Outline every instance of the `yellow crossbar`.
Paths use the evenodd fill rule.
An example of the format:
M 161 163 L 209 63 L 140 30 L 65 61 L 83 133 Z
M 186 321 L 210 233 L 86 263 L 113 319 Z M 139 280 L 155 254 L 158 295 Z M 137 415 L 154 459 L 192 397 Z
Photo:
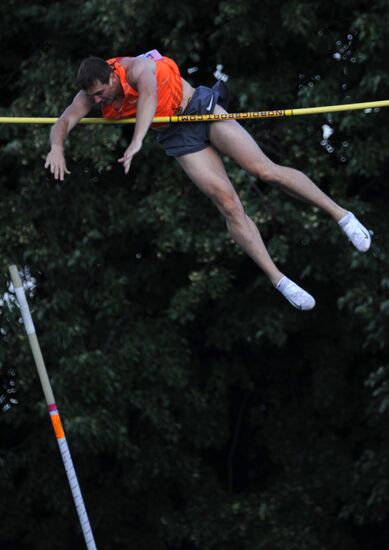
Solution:
M 344 111 L 373 109 L 385 107 L 389 107 L 389 100 L 326 106 L 306 108 L 290 109 L 279 109 L 249 112 L 219 114 L 193 115 L 188 115 L 157 117 L 153 118 L 154 123 L 200 122 L 211 122 L 227 120 L 243 120 L 267 118 L 273 118 L 289 116 L 307 115 L 323 113 L 330 113 Z M 59 118 L 49 117 L 0 117 L 0 124 L 54 124 Z M 84 124 L 134 124 L 137 118 L 131 118 L 115 120 L 100 118 L 83 118 L 78 122 Z

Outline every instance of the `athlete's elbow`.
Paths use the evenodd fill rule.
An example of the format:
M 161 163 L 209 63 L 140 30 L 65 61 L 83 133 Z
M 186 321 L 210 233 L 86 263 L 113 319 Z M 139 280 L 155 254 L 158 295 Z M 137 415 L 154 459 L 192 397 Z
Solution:
M 67 133 L 69 125 L 69 121 L 64 117 L 60 116 L 56 121 L 52 128 L 52 132 L 56 132 Z

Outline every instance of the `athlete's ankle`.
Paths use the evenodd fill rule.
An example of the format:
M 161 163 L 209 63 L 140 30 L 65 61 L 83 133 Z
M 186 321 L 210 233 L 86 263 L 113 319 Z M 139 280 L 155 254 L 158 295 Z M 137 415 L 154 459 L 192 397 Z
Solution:
M 331 217 L 335 220 L 333 221 L 337 222 L 337 223 L 346 216 L 349 212 L 349 211 L 341 207 L 337 207 L 334 211 L 330 213 Z
M 274 287 L 278 288 L 277 287 L 277 286 L 281 280 L 285 275 L 281 272 L 279 272 L 269 275 L 269 278 Z

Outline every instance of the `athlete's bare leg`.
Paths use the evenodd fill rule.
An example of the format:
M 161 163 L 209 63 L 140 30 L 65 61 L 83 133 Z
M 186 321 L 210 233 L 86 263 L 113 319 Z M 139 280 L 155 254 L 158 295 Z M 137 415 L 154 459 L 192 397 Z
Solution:
M 190 178 L 202 192 L 206 194 L 215 204 L 225 218 L 230 235 L 266 274 L 277 289 L 294 307 L 304 310 L 312 309 L 316 302 L 307 292 L 284 276 L 274 263 L 266 248 L 255 224 L 246 214 L 240 200 L 227 175 L 220 157 L 213 147 L 208 147 L 199 152 L 178 157 L 177 160 Z
M 288 193 L 321 209 L 329 214 L 335 221 L 339 222 L 343 230 L 359 251 L 366 251 L 370 245 L 370 236 L 367 231 L 353 215 L 341 207 L 323 192 L 306 176 L 300 171 L 275 164 L 265 155 L 257 144 L 244 128 L 234 120 L 211 124 L 210 135 L 212 146 L 199 152 L 178 157 L 177 160 L 190 178 L 204 193 L 210 197 L 224 216 L 231 236 L 267 275 L 276 287 L 290 303 L 299 309 L 312 309 L 315 304 L 314 298 L 281 273 L 271 258 L 254 223 L 245 213 L 242 204 L 229 179 L 217 150 L 233 159 L 245 170 L 266 182 L 275 183 Z M 216 106 L 215 113 L 226 113 L 220 106 Z
M 182 156 L 176 159 L 189 177 L 203 193 L 211 199 L 225 218 L 228 230 L 233 240 L 242 247 L 244 251 L 248 254 L 267 275 L 275 285 L 283 276 L 272 260 L 254 223 L 246 214 L 239 198 L 229 179 L 219 155 L 211 146 L 199 152 Z
M 320 208 L 327 213 L 336 221 L 340 220 L 349 212 L 337 204 L 323 192 L 303 173 L 295 169 L 278 165 L 271 161 L 264 153 L 252 137 L 237 121 L 232 120 L 215 123 L 211 125 L 210 134 L 211 143 L 222 153 L 233 159 L 240 166 L 249 173 L 266 182 L 277 184 L 280 188 L 294 196 L 312 205 Z M 217 104 L 213 113 L 217 114 L 227 112 Z

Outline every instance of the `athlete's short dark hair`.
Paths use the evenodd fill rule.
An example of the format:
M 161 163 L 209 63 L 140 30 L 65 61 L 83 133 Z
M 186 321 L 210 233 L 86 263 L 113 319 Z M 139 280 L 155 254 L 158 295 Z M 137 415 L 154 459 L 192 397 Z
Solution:
M 86 91 L 94 85 L 96 81 L 100 81 L 103 84 L 107 84 L 112 73 L 112 68 L 105 60 L 94 56 L 90 56 L 82 61 L 77 74 L 77 80 L 81 89 Z

